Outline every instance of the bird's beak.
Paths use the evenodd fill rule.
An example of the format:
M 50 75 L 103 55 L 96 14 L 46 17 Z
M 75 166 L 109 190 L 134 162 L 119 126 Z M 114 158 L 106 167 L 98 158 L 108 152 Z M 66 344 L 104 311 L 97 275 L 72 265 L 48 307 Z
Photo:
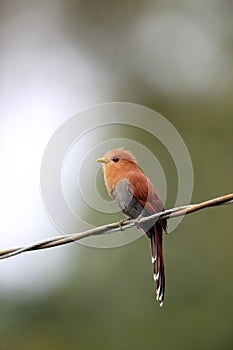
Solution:
M 110 161 L 108 160 L 107 159 L 102 157 L 103 158 L 98 158 L 96 161 L 96 162 L 107 163 Z

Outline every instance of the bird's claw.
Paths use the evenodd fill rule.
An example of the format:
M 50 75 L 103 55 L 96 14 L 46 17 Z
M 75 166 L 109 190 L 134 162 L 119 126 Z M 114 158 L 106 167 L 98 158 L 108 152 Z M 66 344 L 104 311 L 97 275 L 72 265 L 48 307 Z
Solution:
M 123 226 L 125 221 L 127 220 L 125 219 L 121 219 L 119 222 L 119 226 L 121 231 L 124 231 L 125 230 Z
M 135 226 L 138 228 L 136 229 L 140 229 L 139 223 L 140 219 L 144 216 L 140 215 L 134 220 Z
M 121 219 L 119 222 L 120 230 L 123 231 L 125 230 L 124 225 L 125 222 L 129 220 L 131 220 L 131 218 L 129 217 L 124 218 L 126 219 Z

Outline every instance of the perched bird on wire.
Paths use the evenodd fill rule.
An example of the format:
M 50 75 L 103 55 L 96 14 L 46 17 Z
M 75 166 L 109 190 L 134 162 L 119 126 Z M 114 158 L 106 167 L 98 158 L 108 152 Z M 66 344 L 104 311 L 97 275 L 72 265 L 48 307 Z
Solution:
M 103 169 L 105 184 L 108 192 L 125 215 L 133 219 L 140 217 L 148 216 L 162 211 L 164 210 L 162 201 L 150 181 L 138 167 L 136 159 L 129 151 L 120 148 L 109 151 L 101 158 L 97 159 L 97 162 L 103 163 Z M 138 225 L 138 227 L 150 240 L 151 252 L 153 268 L 153 276 L 156 283 L 156 298 L 161 306 L 163 305 L 165 288 L 165 281 L 164 264 L 162 248 L 162 233 L 163 229 L 166 230 L 166 219 L 158 219 L 154 223 L 148 222 Z

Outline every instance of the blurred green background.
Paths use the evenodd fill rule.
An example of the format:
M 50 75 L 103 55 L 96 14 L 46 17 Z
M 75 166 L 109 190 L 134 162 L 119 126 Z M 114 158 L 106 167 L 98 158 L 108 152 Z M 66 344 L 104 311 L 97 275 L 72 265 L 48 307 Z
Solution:
M 150 0 L 100 1 L 81 0 L 35 1 L 1 1 L 0 3 L 2 72 L 11 72 L 13 86 L 27 83 L 26 99 L 30 99 L 29 90 L 33 91 L 39 84 L 58 98 L 62 95 L 66 105 L 72 105 L 66 117 L 80 109 L 96 103 L 115 101 L 133 102 L 153 108 L 167 118 L 180 133 L 190 152 L 194 171 L 194 188 L 192 203 L 232 192 L 233 95 L 233 7 L 231 1 L 154 1 Z M 72 263 L 66 267 L 63 280 L 51 291 L 46 291 L 46 284 L 53 276 L 45 271 L 40 288 L 46 292 L 30 297 L 12 293 L 10 297 L 0 289 L 0 330 L 1 348 L 5 350 L 48 349 L 139 349 L 143 348 L 174 349 L 217 349 L 229 350 L 233 348 L 233 298 L 232 247 L 233 207 L 229 206 L 208 209 L 186 217 L 172 235 L 164 237 L 164 251 L 166 267 L 166 297 L 164 307 L 160 309 L 155 301 L 148 241 L 144 237 L 125 247 L 113 249 L 95 249 L 78 245 L 56 248 L 72 256 Z M 15 257 L 15 264 L 23 258 L 29 266 L 36 259 L 56 262 L 56 250 L 29 254 L 25 257 Z M 50 134 L 63 121 L 64 107 L 59 120 L 51 119 Z M 32 72 L 36 72 L 31 86 L 25 79 Z M 2 91 L 7 87 L 8 77 L 5 73 L 1 86 Z M 33 112 L 28 120 L 37 123 L 41 116 L 33 117 Z M 15 55 L 8 49 L 10 44 L 20 53 Z M 36 102 L 41 105 L 46 104 L 43 96 Z M 16 93 L 13 89 L 11 95 L 13 103 Z M 79 64 L 80 56 L 84 60 Z

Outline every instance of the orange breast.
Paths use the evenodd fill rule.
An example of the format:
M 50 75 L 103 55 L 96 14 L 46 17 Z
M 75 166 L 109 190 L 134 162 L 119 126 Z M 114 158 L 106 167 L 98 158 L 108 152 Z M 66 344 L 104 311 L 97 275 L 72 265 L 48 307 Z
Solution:
M 115 189 L 118 182 L 123 179 L 127 178 L 127 174 L 132 171 L 137 171 L 139 170 L 136 164 L 130 162 L 126 160 L 122 160 L 118 163 L 111 163 L 113 162 L 108 163 L 103 166 L 105 184 L 107 188 L 108 192 L 110 196 Z

